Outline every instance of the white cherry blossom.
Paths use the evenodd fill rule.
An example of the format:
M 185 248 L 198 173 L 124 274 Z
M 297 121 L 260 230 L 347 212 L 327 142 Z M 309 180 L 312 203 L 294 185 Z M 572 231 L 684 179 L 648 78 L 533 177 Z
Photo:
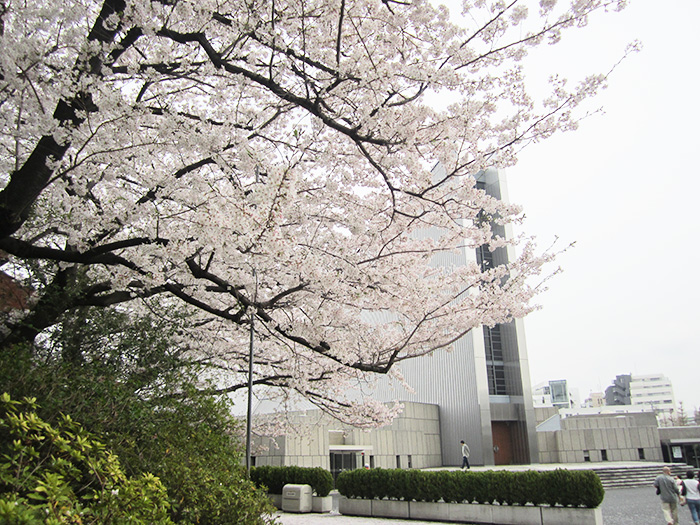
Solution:
M 255 382 L 288 399 L 298 395 L 353 425 L 385 423 L 399 408 L 343 398 L 347 385 L 370 381 L 401 361 L 443 348 L 474 327 L 507 321 L 530 313 L 553 254 L 538 251 L 530 239 L 506 240 L 493 234 L 487 217 L 501 225 L 523 218 L 519 207 L 494 200 L 476 187 L 473 175 L 484 168 L 511 166 L 523 146 L 577 126 L 578 106 L 604 85 L 605 76 L 591 76 L 575 87 L 557 78 L 546 101 L 533 100 L 525 87 L 520 61 L 532 47 L 559 39 L 568 29 L 581 26 L 594 11 L 622 8 L 623 1 L 577 0 L 568 7 L 552 1 L 464 2 L 472 27 L 454 26 L 445 10 L 426 1 L 366 0 L 62 0 L 0 1 L 0 241 L 4 270 L 17 270 L 35 290 L 30 309 L 4 317 L 0 346 L 32 341 L 71 308 L 86 305 L 155 309 L 164 317 L 184 308 L 190 316 L 180 335 L 195 356 L 208 362 L 222 392 L 244 390 L 250 319 L 255 316 Z M 485 243 L 494 249 L 518 244 L 519 257 L 504 267 L 484 269 L 475 264 L 446 269 L 430 267 L 431 258 L 442 252 L 473 250 Z M 418 235 L 427 228 L 439 228 L 444 234 L 435 241 Z M 448 176 L 435 181 L 430 169 L 440 161 Z

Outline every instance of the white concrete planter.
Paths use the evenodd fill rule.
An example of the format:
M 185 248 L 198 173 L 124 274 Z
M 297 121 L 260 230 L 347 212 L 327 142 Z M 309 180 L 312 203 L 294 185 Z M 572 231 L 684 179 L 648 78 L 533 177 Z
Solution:
M 316 513 L 327 513 L 331 512 L 333 503 L 333 497 L 329 495 L 324 497 L 312 496 L 312 508 L 311 512 Z M 268 497 L 276 508 L 282 510 L 282 506 L 283 494 L 277 494 L 267 493 Z
M 409 512 L 409 502 L 405 501 L 391 500 L 381 500 L 373 499 L 371 502 L 371 508 L 372 516 L 374 517 L 395 518 L 406 519 L 410 517 Z
M 531 506 L 519 506 L 497 505 L 491 505 L 492 509 L 492 519 L 494 523 L 505 524 L 530 525 L 542 525 L 541 507 Z M 571 515 L 568 520 L 560 521 L 559 524 L 566 523 L 575 523 L 578 525 L 581 523 L 578 518 L 574 519 Z M 562 508 L 562 510 L 578 510 L 576 509 L 566 509 Z
M 600 507 L 593 509 L 574 509 L 558 507 L 541 507 L 542 515 L 542 525 L 555 525 L 563 523 L 576 523 L 576 525 L 599 525 L 603 523 L 602 515 L 602 511 Z M 568 510 L 575 510 L 590 511 L 586 513 L 582 512 L 576 516 L 575 522 L 569 515 L 562 511 Z
M 559 525 L 566 523 L 581 525 L 603 525 L 601 508 L 590 509 L 585 508 L 520 506 L 417 502 L 409 502 L 390 500 L 349 499 L 341 495 L 339 502 L 339 512 L 345 515 L 405 519 L 414 519 L 426 521 L 445 521 L 461 523 L 497 524 L 502 525 Z
M 282 502 L 283 496 L 284 495 L 280 494 L 267 493 L 268 497 L 271 501 L 274 506 L 278 509 L 282 509 Z
M 372 516 L 372 500 L 368 499 L 362 499 L 348 498 L 341 496 L 339 500 L 339 512 L 342 514 L 354 516 Z
M 410 518 L 420 520 L 450 521 L 449 514 L 449 505 L 444 503 L 432 502 L 422 502 L 410 501 L 409 506 Z
M 317 513 L 326 513 L 331 512 L 332 508 L 333 499 L 331 495 L 323 497 L 317 496 L 312 496 L 312 512 Z
M 449 521 L 459 523 L 463 522 L 480 523 L 496 523 L 493 517 L 493 505 L 478 504 L 447 503 L 448 509 Z

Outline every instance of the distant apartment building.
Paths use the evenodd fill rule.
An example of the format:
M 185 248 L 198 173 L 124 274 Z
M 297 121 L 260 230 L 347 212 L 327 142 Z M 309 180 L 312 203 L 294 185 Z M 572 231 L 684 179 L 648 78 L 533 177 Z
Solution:
M 631 399 L 630 390 L 631 374 L 624 374 L 622 375 L 618 375 L 613 381 L 612 385 L 608 386 L 605 391 L 605 404 L 609 406 L 618 405 L 631 405 Z
M 583 407 L 592 408 L 601 407 L 605 406 L 605 394 L 602 392 L 590 392 L 588 397 L 584 401 L 582 405 Z
M 567 380 L 554 380 L 551 381 L 539 383 L 533 387 L 533 406 L 536 408 L 543 407 L 566 408 L 572 408 L 577 405 L 577 396 L 574 391 L 569 389 Z
M 668 417 L 672 416 L 676 405 L 676 403 L 671 381 L 662 374 L 653 374 L 649 375 L 633 375 L 630 383 L 631 405 L 649 405 L 658 413 Z
M 673 416 L 676 403 L 671 382 L 667 377 L 661 374 L 638 375 L 625 374 L 616 376 L 612 385 L 608 386 L 605 392 L 605 404 L 609 406 L 622 405 L 632 405 L 638 407 L 649 407 L 656 412 L 659 418 L 663 420 L 670 420 Z

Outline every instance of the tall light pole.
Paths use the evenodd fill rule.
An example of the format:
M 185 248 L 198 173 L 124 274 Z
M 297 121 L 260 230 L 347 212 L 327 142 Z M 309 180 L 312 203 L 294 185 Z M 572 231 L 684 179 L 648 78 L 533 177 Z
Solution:
M 255 303 L 257 300 L 257 276 L 254 269 L 253 274 L 255 281 L 255 285 L 253 305 L 250 309 L 250 331 L 249 354 L 248 381 L 248 395 L 247 412 L 246 435 L 246 469 L 249 478 L 250 475 L 251 461 L 252 405 L 253 368 L 254 350 L 254 335 Z

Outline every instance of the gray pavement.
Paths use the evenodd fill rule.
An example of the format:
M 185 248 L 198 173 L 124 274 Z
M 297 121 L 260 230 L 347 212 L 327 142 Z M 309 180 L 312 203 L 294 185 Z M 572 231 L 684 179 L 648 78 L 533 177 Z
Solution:
M 614 489 L 606 491 L 605 498 L 601 506 L 604 525 L 661 525 L 665 523 L 663 517 L 659 500 L 653 487 L 640 487 L 638 488 Z M 276 516 L 282 525 L 386 525 L 394 523 L 405 525 L 434 525 L 436 522 L 342 516 L 338 513 L 336 502 L 333 512 L 326 514 L 298 514 L 278 512 Z M 693 524 L 688 510 L 684 507 L 680 509 L 680 525 Z

